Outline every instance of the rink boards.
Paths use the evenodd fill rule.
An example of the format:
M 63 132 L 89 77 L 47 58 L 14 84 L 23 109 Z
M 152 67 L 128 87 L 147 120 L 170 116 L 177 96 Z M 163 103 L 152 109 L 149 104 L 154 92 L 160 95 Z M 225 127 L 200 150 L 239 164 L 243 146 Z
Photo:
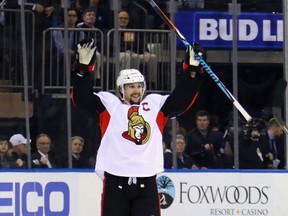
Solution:
M 162 212 L 162 216 L 177 216 L 175 215 L 188 216 L 194 215 L 201 216 L 223 215 L 246 216 L 257 215 L 274 216 L 287 216 L 288 208 L 287 202 L 288 198 L 288 172 L 284 171 L 267 171 L 263 172 L 259 171 L 231 171 L 227 170 L 207 171 L 192 171 L 181 170 L 181 172 L 167 171 L 157 176 L 158 188 Z M 100 216 L 100 199 L 102 188 L 102 182 L 93 171 L 89 170 L 52 170 L 47 171 L 40 170 L 28 172 L 19 171 L 11 172 L 11 170 L 1 170 L 0 175 L 0 215 L 23 216 L 21 215 L 54 216 L 79 216 L 83 215 L 88 216 Z

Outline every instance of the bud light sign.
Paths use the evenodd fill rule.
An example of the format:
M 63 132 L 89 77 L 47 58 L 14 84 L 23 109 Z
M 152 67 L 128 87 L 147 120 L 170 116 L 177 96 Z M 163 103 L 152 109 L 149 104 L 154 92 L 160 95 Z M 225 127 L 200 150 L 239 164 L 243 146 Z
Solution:
M 201 12 L 181 11 L 176 14 L 175 19 L 176 26 L 189 42 L 192 43 L 196 41 L 206 48 L 223 49 L 232 49 L 233 31 L 232 26 L 233 22 L 232 15 L 228 13 L 218 12 Z M 237 44 L 238 48 L 250 50 L 257 49 L 282 49 L 283 45 L 283 18 L 282 14 L 252 13 L 241 13 L 237 19 L 237 34 L 238 42 Z M 179 40 L 178 45 L 183 47 L 183 46 Z

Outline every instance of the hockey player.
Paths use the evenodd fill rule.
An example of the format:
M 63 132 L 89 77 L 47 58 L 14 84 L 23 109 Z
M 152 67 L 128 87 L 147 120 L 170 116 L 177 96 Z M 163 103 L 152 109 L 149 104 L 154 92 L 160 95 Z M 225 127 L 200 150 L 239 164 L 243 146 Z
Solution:
M 187 47 L 185 62 L 185 69 L 175 88 L 170 95 L 150 94 L 145 96 L 146 85 L 144 76 L 138 70 L 132 69 L 127 69 L 120 71 L 116 82 L 118 96 L 109 92 L 101 91 L 97 93 L 92 90 L 92 77 L 93 65 L 91 65 L 95 50 L 93 46 L 93 39 L 89 41 L 83 41 L 78 44 L 78 62 L 76 62 L 74 69 L 73 81 L 72 100 L 75 106 L 84 108 L 99 115 L 99 123 L 101 130 L 101 143 L 97 155 L 95 170 L 98 175 L 103 179 L 103 186 L 101 212 L 101 216 L 160 216 L 160 208 L 157 188 L 156 175 L 163 171 L 163 160 L 162 137 L 163 129 L 168 119 L 179 115 L 192 106 L 197 97 L 201 78 L 194 72 L 199 70 L 198 62 L 194 59 L 194 49 L 200 56 L 203 49 L 198 45 L 193 47 Z

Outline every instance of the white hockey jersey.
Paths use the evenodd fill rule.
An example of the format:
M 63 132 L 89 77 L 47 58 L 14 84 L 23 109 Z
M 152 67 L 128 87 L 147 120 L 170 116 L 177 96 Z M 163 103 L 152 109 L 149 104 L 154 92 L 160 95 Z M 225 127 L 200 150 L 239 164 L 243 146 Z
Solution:
M 169 95 L 165 96 L 157 94 L 150 94 L 144 98 L 140 105 L 131 105 L 122 103 L 117 96 L 108 92 L 100 92 L 96 94 L 100 99 L 106 109 L 106 110 L 99 115 L 102 134 L 102 139 L 97 156 L 95 170 L 97 174 L 102 178 L 104 171 L 117 176 L 134 177 L 147 177 L 155 175 L 163 171 L 163 159 L 162 136 L 162 130 L 167 120 L 168 119 L 161 114 L 160 109 Z

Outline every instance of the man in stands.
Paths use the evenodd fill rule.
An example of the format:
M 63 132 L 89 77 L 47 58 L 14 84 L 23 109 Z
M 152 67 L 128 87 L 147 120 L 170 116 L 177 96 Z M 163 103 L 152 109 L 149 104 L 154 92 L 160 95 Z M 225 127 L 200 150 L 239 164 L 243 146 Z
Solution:
M 157 84 L 157 59 L 156 55 L 149 52 L 147 45 L 145 42 L 144 34 L 140 32 L 139 33 L 135 32 L 121 32 L 120 45 L 120 69 L 127 69 L 132 68 L 139 69 L 140 64 L 144 64 L 144 68 L 147 68 L 147 76 L 149 80 L 150 89 L 155 89 Z M 118 21 L 120 29 L 127 29 L 129 24 L 129 16 L 128 12 L 123 10 L 118 13 Z

